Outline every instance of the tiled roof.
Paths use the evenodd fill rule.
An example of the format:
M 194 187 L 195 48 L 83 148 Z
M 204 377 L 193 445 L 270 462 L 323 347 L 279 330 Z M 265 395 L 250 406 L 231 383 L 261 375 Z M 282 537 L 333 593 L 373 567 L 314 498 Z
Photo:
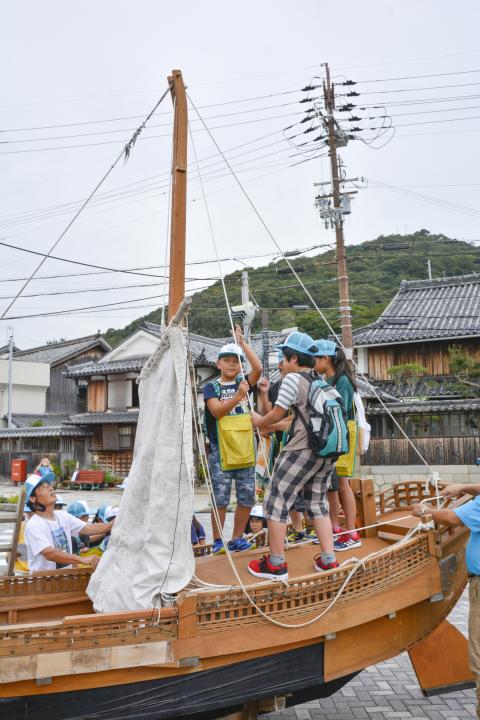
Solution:
M 417 401 L 398 403 L 391 403 L 387 405 L 387 410 L 380 406 L 374 407 L 370 407 L 368 411 L 368 415 L 380 415 L 388 412 L 394 415 L 399 414 L 439 413 L 454 412 L 464 413 L 465 412 L 476 412 L 480 410 L 480 399 L 463 400 L 453 400 L 447 399 L 443 401 Z
M 148 356 L 144 355 L 126 359 L 106 361 L 99 360 L 90 362 L 75 366 L 70 366 L 65 374 L 69 377 L 76 378 L 82 378 L 89 377 L 93 375 L 103 375 L 130 372 L 140 372 Z M 223 341 L 210 338 L 192 333 L 190 333 L 189 347 L 193 357 L 195 366 L 204 365 L 215 367 L 219 348 L 223 345 Z M 158 337 L 160 337 L 160 326 L 153 323 L 145 323 L 141 328 Z
M 413 341 L 441 339 L 452 339 L 475 336 L 480 336 L 480 273 L 432 280 L 402 281 L 398 292 L 389 305 L 376 322 L 354 331 L 354 345 L 361 346 L 392 344 Z
M 136 372 L 140 372 L 148 356 L 144 355 L 142 356 L 119 360 L 103 361 L 102 360 L 85 363 L 75 366 L 69 366 L 67 371 L 64 373 L 67 377 L 76 378 L 89 377 L 95 375 L 106 375 L 119 373 Z
M 69 414 L 20 414 L 14 413 L 12 416 L 12 423 L 18 428 L 25 428 L 32 427 L 32 423 L 39 421 L 43 423 L 41 427 L 58 427 L 63 425 L 69 418 Z
M 14 356 L 15 360 L 47 363 L 51 365 L 67 360 L 67 359 L 96 346 L 100 345 L 107 351 L 111 349 L 107 342 L 98 334 L 51 344 L 16 352 Z
M 137 410 L 130 411 L 113 411 L 99 412 L 83 413 L 75 415 L 71 415 L 69 422 L 76 425 L 107 424 L 117 423 L 122 424 L 137 423 L 139 414 Z
M 56 427 L 52 426 L 46 427 L 33 427 L 7 428 L 0 428 L 0 440 L 3 438 L 13 438 L 36 437 L 40 438 L 47 437 L 88 437 L 91 433 L 89 430 L 71 425 L 64 425 Z

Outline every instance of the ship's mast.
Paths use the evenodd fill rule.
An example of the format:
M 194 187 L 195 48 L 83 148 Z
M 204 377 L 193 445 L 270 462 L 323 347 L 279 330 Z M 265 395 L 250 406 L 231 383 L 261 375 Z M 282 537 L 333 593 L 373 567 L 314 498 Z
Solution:
M 172 160 L 172 187 L 169 285 L 168 318 L 171 319 L 175 314 L 185 295 L 186 230 L 186 205 L 188 121 L 186 93 L 181 70 L 172 70 L 172 75 L 168 77 L 174 105 L 173 149 Z

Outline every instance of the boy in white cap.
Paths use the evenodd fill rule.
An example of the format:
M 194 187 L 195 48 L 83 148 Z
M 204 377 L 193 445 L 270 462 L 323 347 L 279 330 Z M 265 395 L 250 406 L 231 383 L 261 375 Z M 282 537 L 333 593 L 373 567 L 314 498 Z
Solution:
M 221 348 L 218 355 L 217 366 L 221 374 L 220 381 L 208 383 L 204 388 L 205 416 L 207 432 L 210 443 L 209 466 L 214 496 L 218 510 L 222 530 L 223 529 L 227 507 L 230 501 L 232 481 L 235 481 L 237 502 L 232 537 L 228 544 L 229 551 L 239 551 L 249 549 L 251 545 L 241 537 L 250 514 L 250 510 L 255 502 L 255 467 L 222 471 L 217 436 L 217 420 L 227 415 L 245 414 L 249 412 L 247 395 L 256 385 L 261 375 L 262 367 L 260 360 L 244 339 L 241 327 L 235 325 L 235 343 L 228 343 Z M 224 549 L 216 519 L 212 510 L 213 554 L 223 553 Z M 245 378 L 242 373 L 242 362 L 246 359 L 250 362 L 251 370 Z

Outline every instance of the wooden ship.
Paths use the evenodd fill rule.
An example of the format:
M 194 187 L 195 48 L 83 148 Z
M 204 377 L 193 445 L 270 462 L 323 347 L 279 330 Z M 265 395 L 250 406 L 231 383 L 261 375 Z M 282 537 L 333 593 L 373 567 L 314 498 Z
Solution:
M 0 717 L 10 720 L 84 720 L 96 718 L 107 720 L 186 718 L 196 720 L 226 717 L 253 718 L 269 709 L 329 696 L 366 667 L 408 650 L 423 692 L 430 693 L 471 685 L 465 638 L 445 619 L 465 588 L 467 577 L 464 554 L 468 531 L 463 527 L 423 525 L 409 512 L 414 504 L 435 496 L 422 482 L 401 483 L 375 494 L 372 480 L 351 480 L 357 502 L 358 526 L 363 529 L 363 547 L 342 554 L 342 566 L 320 574 L 312 571 L 317 546 L 307 543 L 287 547 L 288 582 L 253 581 L 247 570 L 248 559 L 265 551 L 251 549 L 233 555 L 237 578 L 226 555 L 212 556 L 209 545 L 195 548 L 195 583 L 178 593 L 173 606 L 130 612 L 95 614 L 86 590 L 91 569 L 64 569 L 21 577 L 11 575 L 0 578 Z M 175 101 L 170 308 L 177 308 L 182 299 L 185 261 L 186 99 L 181 73 L 173 70 L 171 86 Z

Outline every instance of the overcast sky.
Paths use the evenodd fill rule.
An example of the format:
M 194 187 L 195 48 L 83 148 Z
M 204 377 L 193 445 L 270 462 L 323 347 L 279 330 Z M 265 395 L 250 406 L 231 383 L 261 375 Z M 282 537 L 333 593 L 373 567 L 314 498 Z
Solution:
M 356 140 L 340 151 L 349 177 L 366 176 L 370 184 L 357 195 L 345 229 L 347 244 L 356 244 L 383 234 L 427 229 L 461 239 L 480 241 L 479 222 L 478 133 L 480 129 L 480 6 L 470 0 L 419 0 L 327 3 L 316 1 L 284 2 L 179 2 L 103 0 L 2 2 L 0 181 L 0 237 L 5 242 L 46 253 L 74 214 L 75 206 L 62 205 L 85 199 L 163 91 L 171 68 L 181 68 L 192 98 L 264 218 L 284 250 L 331 242 L 333 233 L 322 226 L 313 207 L 313 183 L 329 178 L 325 158 L 290 166 L 306 157 L 284 139 L 305 129 L 301 88 L 322 72 L 321 62 L 329 61 L 335 80 L 356 79 L 357 105 L 386 105 L 397 133 L 385 147 L 374 149 Z M 171 149 L 171 102 L 167 98 L 134 148 L 128 163 L 119 165 L 102 188 L 100 196 L 75 223 L 54 252 L 58 256 L 107 267 L 126 268 L 164 264 L 167 232 L 168 172 Z M 89 269 L 49 259 L 38 274 L 61 277 L 32 281 L 7 315 L 15 317 L 130 300 L 128 306 L 54 317 L 3 320 L 0 325 L 0 345 L 9 323 L 14 325 L 16 344 L 25 349 L 55 337 L 74 337 L 121 326 L 161 304 L 159 300 L 142 298 L 164 295 L 162 286 L 137 288 L 125 286 L 158 283 L 157 278 L 115 274 L 79 275 Z M 272 242 L 248 205 L 192 109 L 191 124 L 220 257 L 275 253 Z M 191 147 L 188 216 L 188 262 L 215 258 Z M 0 246 L 0 308 L 4 310 L 23 282 L 42 258 Z M 447 207 L 374 186 L 374 180 L 469 208 Z M 216 264 L 189 265 L 188 278 L 211 278 L 218 275 Z M 221 263 L 225 273 L 242 266 L 234 261 Z M 356 111 L 363 118 L 382 114 L 381 110 Z M 437 259 L 436 270 L 448 269 L 448 258 Z M 271 260 L 267 257 L 246 261 L 255 266 Z M 381 120 L 364 120 L 361 126 L 378 126 Z M 290 142 L 312 140 L 316 132 Z M 209 284 L 203 279 L 189 287 Z

